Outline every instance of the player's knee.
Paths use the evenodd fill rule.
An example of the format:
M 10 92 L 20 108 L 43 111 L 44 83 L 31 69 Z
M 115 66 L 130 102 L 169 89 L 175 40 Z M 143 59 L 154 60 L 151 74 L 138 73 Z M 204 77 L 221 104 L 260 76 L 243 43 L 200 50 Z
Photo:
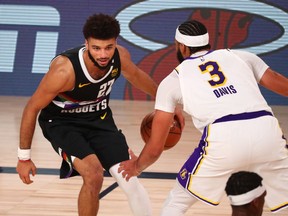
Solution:
M 92 190 L 97 189 L 95 190 L 100 190 L 102 186 L 103 180 L 103 168 L 99 161 L 95 155 L 90 155 L 82 159 L 75 158 L 74 162 L 73 164 L 75 168 L 79 173 L 82 177 L 84 182 L 84 186 L 88 187 Z
M 103 174 L 103 169 L 102 167 L 98 167 L 88 166 L 82 173 L 82 177 L 85 185 L 92 189 L 90 190 L 95 190 L 100 191 L 100 189 L 101 189 L 104 177 Z

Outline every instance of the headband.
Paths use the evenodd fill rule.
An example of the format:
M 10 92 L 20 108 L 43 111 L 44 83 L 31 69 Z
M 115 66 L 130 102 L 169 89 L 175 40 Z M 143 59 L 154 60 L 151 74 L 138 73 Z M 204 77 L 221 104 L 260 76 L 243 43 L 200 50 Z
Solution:
M 265 192 L 265 188 L 262 186 L 260 186 L 246 193 L 238 195 L 228 195 L 228 197 L 230 200 L 231 205 L 238 206 L 244 205 L 249 203 L 260 196 Z
M 209 38 L 208 31 L 206 34 L 195 36 L 183 35 L 185 34 L 180 33 L 179 29 L 177 28 L 176 30 L 175 39 L 179 42 L 189 47 L 199 47 L 207 45 L 209 42 Z

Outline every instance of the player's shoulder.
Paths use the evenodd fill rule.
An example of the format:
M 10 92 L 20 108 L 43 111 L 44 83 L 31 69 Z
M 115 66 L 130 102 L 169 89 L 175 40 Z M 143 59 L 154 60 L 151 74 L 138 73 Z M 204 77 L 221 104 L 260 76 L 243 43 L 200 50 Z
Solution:
M 117 51 L 118 50 L 120 57 L 130 56 L 130 54 L 128 50 L 128 48 L 127 50 L 124 46 L 118 45 L 116 47 Z
M 72 76 L 74 76 L 74 68 L 72 63 L 70 59 L 66 56 L 62 55 L 58 55 L 51 61 L 49 69 L 47 73 L 49 74 L 53 74 L 62 78 L 67 79 Z
M 245 50 L 235 49 L 227 49 L 227 51 L 231 52 L 229 53 L 233 53 L 233 54 L 238 56 L 242 58 L 250 58 L 257 57 L 257 55 L 251 52 Z
M 253 62 L 253 61 L 257 62 L 262 61 L 260 57 L 259 57 L 255 54 L 251 52 L 241 49 L 223 49 L 220 51 L 228 53 L 230 56 L 234 56 L 246 62 Z
M 70 59 L 66 56 L 62 55 L 59 55 L 57 56 L 52 60 L 50 64 L 50 68 L 66 67 L 70 65 L 72 66 Z
M 131 62 L 131 56 L 129 51 L 124 46 L 118 45 L 116 47 L 117 51 L 118 49 L 119 57 L 122 65 L 123 64 L 130 64 Z
M 175 84 L 177 84 L 179 82 L 178 73 L 176 69 L 175 69 L 163 79 L 160 84 L 162 86 L 167 86 L 164 88 L 168 87 L 166 88 L 171 88 L 171 86 L 175 86 Z
M 81 45 L 76 47 L 67 49 L 64 51 L 58 54 L 51 60 L 50 65 L 50 66 L 53 65 L 61 66 L 62 65 L 70 65 L 72 60 L 72 62 L 76 60 L 74 59 L 77 59 L 79 55 L 80 49 L 83 50 L 85 49 L 85 45 Z
M 244 50 L 234 49 L 226 48 L 221 49 L 211 50 L 210 54 L 211 53 L 225 53 L 235 55 L 254 55 L 254 54 Z

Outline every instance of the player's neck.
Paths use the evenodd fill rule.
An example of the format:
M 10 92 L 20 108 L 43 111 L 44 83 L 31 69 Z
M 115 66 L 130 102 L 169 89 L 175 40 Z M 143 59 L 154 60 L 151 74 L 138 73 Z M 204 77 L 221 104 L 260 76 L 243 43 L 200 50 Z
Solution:
M 202 50 L 198 51 L 194 53 L 191 54 L 191 58 L 192 57 L 202 56 L 208 53 L 210 51 L 208 50 Z
M 96 80 L 100 79 L 109 71 L 110 67 L 101 68 L 96 66 L 90 59 L 86 50 L 83 55 L 85 65 L 89 74 L 92 78 Z M 110 66 L 110 63 L 107 65 Z

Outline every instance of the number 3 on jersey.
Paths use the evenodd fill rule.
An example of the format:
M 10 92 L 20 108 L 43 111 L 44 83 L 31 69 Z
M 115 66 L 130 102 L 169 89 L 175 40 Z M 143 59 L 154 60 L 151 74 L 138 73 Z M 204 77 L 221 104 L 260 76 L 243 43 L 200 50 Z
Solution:
M 222 71 L 221 71 L 219 66 L 218 63 L 217 63 L 213 61 L 209 61 L 205 63 L 198 66 L 203 74 L 205 73 L 209 73 L 212 79 L 208 80 L 209 84 L 213 87 L 216 87 L 221 86 L 225 84 L 227 80 Z

